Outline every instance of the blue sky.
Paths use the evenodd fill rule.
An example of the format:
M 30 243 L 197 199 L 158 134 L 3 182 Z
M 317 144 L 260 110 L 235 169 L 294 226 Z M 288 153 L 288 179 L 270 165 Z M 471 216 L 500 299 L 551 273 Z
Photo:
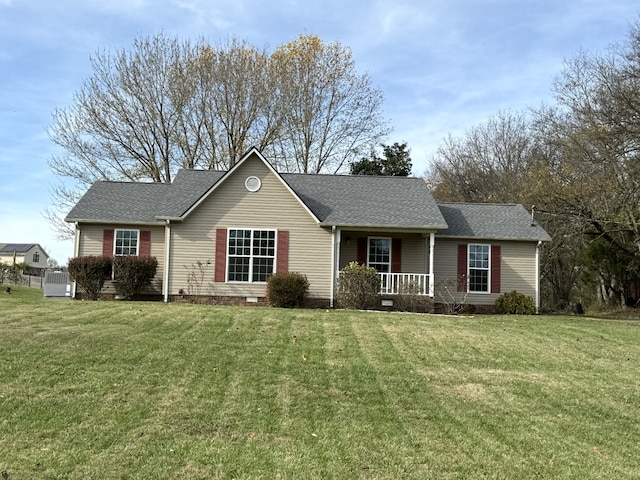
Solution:
M 638 20 L 638 0 L 398 0 L 394 1 L 334 0 L 313 1 L 273 0 L 0 0 L 0 242 L 40 243 L 61 265 L 72 255 L 72 242 L 58 242 L 41 212 L 50 204 L 49 189 L 56 180 L 46 164 L 55 150 L 46 133 L 54 108 L 67 106 L 85 78 L 91 75 L 89 58 L 101 49 L 129 47 L 135 37 L 165 33 L 187 39 L 202 37 L 214 43 L 233 36 L 271 50 L 301 34 L 316 34 L 326 42 L 338 41 L 351 48 L 359 73 L 367 73 L 384 94 L 384 114 L 394 129 L 387 142 L 407 142 L 411 151 L 415 176 L 423 175 L 438 145 L 447 134 L 458 135 L 502 110 L 520 111 L 550 101 L 550 83 L 561 70 L 564 61 L 581 51 L 604 52 L 611 44 L 624 41 L 630 25 Z

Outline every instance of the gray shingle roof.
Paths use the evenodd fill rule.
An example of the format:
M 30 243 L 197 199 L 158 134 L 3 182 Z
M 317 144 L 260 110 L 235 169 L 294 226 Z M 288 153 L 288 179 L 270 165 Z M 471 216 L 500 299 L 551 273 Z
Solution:
M 423 180 L 417 178 L 283 174 L 282 178 L 309 208 L 322 224 L 344 226 L 412 228 L 444 228 L 446 224 Z M 181 170 L 172 184 L 112 182 L 95 182 L 65 218 L 70 222 L 152 223 L 162 218 L 179 218 L 223 176 L 225 172 L 213 171 Z
M 532 220 L 531 215 L 520 204 L 478 204 L 440 203 L 438 205 L 449 227 L 438 232 L 438 237 L 458 237 L 492 239 L 542 241 L 550 241 L 551 239 L 544 229 L 536 222 Z
M 438 236 L 509 240 L 547 241 L 551 238 L 537 223 L 532 221 L 528 212 L 520 205 L 470 204 L 436 204 L 422 179 L 401 177 L 293 174 L 280 174 L 282 178 L 323 225 L 357 228 L 378 228 L 438 229 Z M 123 224 L 156 223 L 166 218 L 179 219 L 214 185 L 225 175 L 224 171 L 180 170 L 172 184 L 112 182 L 95 182 L 67 216 L 66 221 Z
M 137 223 L 154 223 L 159 212 L 159 207 L 164 204 L 171 191 L 172 184 L 97 181 L 92 185 L 64 219 L 69 222 Z
M 418 178 L 369 176 L 290 174 L 281 174 L 282 177 L 323 224 L 341 226 L 411 228 L 444 228 L 446 224 L 423 180 Z

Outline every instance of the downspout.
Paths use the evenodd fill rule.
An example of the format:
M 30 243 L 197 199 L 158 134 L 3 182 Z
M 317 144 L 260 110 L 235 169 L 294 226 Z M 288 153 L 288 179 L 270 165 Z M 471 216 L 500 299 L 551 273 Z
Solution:
M 540 313 L 539 312 L 540 298 L 540 248 L 542 244 L 542 241 L 538 241 L 536 248 L 535 263 L 535 273 L 536 277 L 535 290 L 535 302 L 536 314 Z
M 169 270 L 170 266 L 170 250 L 171 233 L 170 220 L 166 220 L 165 229 L 165 260 L 163 280 L 164 300 L 165 303 L 169 301 L 169 295 L 170 287 L 169 282 L 170 274 Z
M 78 222 L 76 222 L 75 225 L 74 239 L 74 243 L 73 256 L 75 257 L 79 257 L 80 237 L 80 227 Z M 75 280 L 72 283 L 71 297 L 76 299 L 77 284 Z
M 434 265 L 434 258 L 435 236 L 435 232 L 430 232 L 429 249 L 429 297 L 433 298 L 435 294 L 435 286 Z

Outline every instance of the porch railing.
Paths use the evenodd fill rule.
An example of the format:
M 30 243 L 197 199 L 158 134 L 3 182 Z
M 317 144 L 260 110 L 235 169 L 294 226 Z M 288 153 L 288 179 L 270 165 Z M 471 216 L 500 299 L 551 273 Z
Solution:
M 381 294 L 402 294 L 425 295 L 429 295 L 429 274 L 405 273 L 379 273 L 381 280 Z

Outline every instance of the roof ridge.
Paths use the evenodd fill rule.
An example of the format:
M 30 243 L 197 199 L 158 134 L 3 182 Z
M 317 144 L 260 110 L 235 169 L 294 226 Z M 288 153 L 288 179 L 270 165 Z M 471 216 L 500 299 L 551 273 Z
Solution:
M 523 204 L 510 202 L 508 203 L 494 203 L 472 202 L 435 202 L 439 205 L 466 205 L 489 206 L 518 206 Z

